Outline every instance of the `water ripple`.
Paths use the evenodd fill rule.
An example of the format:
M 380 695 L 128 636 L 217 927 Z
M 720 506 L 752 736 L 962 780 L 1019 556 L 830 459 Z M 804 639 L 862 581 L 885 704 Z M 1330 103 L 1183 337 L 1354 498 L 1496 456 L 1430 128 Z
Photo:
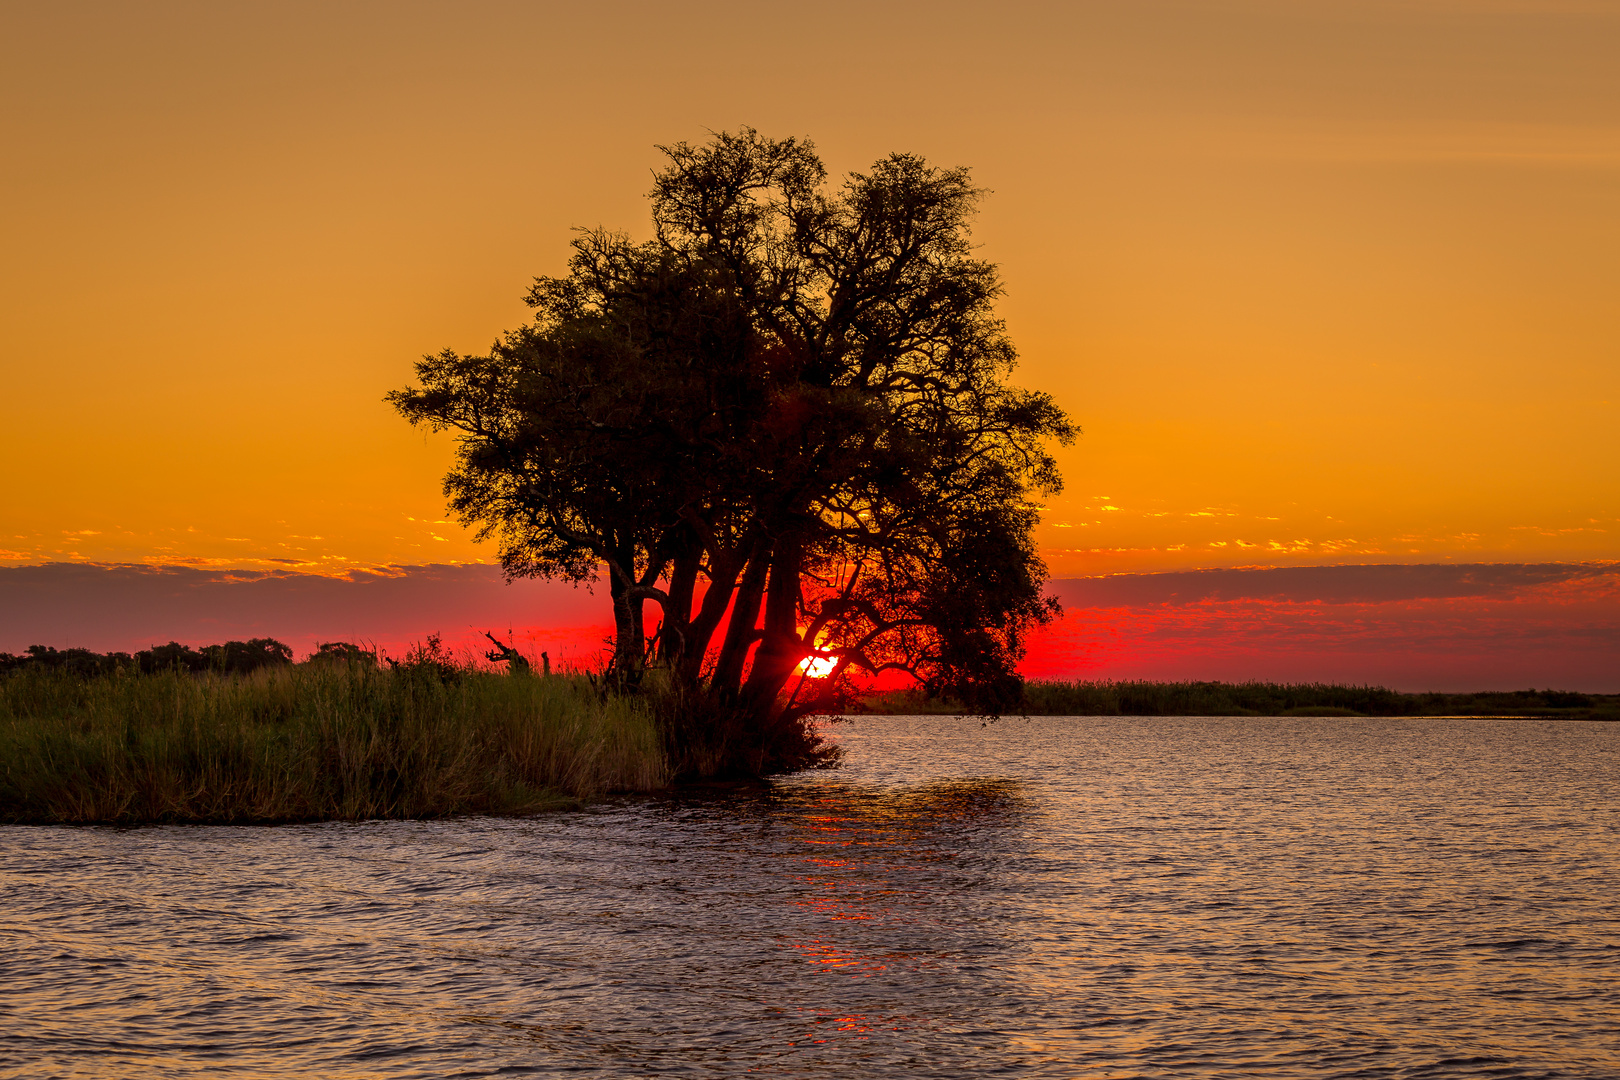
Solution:
M 1620 734 L 1612 724 L 1420 720 L 1045 718 L 988 725 L 948 718 L 867 718 L 835 730 L 850 751 L 848 768 L 751 789 L 622 803 L 543 818 L 265 828 L 0 829 L 0 1077 L 113 1077 L 836 1076 L 1339 1077 L 1620 1077 L 1620 783 Z

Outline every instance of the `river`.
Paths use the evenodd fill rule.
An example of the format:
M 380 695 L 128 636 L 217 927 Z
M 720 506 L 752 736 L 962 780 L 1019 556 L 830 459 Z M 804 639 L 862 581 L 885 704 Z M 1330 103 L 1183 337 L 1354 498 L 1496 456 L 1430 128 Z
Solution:
M 0 828 L 0 1075 L 8 1078 L 621 1076 L 924 1077 L 1620 1077 L 1620 725 L 1513 720 L 1349 719 L 863 717 L 831 729 L 847 750 L 845 767 L 748 788 L 633 800 L 541 817 L 272 827 Z

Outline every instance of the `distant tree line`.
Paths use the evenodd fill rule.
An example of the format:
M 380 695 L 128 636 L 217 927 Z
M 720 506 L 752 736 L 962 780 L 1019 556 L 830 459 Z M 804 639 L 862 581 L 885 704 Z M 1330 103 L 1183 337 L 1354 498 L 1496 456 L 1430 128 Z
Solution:
M 1380 686 L 1312 683 L 1306 684 L 1140 681 L 1031 681 L 1020 711 L 1028 715 L 1100 716 L 1367 716 L 1372 717 L 1549 715 L 1572 710 L 1614 710 L 1620 696 L 1531 688 L 1520 691 L 1486 691 L 1465 693 L 1403 692 Z M 901 714 L 917 712 L 964 711 L 960 704 L 930 703 L 910 694 L 900 693 L 873 696 L 863 703 L 868 711 Z
M 256 638 L 245 641 L 231 641 L 194 648 L 173 641 L 133 653 L 119 652 L 98 653 L 84 648 L 58 649 L 50 646 L 30 645 L 22 654 L 0 653 L 0 674 L 21 671 L 52 671 L 86 678 L 126 672 L 149 674 L 168 671 L 198 673 L 247 674 L 258 670 L 292 664 L 294 651 L 286 644 L 271 638 Z M 359 662 L 377 664 L 377 652 L 346 642 L 321 643 L 306 663 Z

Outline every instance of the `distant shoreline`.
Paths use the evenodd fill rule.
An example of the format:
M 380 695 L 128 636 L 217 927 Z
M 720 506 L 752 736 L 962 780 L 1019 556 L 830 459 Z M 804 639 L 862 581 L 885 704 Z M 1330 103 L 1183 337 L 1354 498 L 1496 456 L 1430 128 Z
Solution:
M 1031 681 L 1026 686 L 1024 704 L 1004 711 L 1007 715 L 1133 716 L 1318 717 L 1371 718 L 1543 719 L 1620 721 L 1620 694 L 1589 694 L 1552 690 L 1457 693 L 1406 693 L 1382 687 L 1332 684 L 1118 681 Z M 959 702 L 929 700 L 909 690 L 866 696 L 855 714 L 968 715 Z

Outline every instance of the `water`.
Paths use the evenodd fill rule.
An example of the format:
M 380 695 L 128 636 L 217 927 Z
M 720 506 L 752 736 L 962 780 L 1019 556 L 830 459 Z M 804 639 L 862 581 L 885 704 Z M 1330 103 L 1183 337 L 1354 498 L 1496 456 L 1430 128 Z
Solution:
M 11 1077 L 775 1076 L 1328 1077 L 1620 1077 L 1620 727 L 1527 721 L 1095 718 L 1002 719 L 866 718 L 836 729 L 848 766 L 755 790 L 624 804 L 541 818 L 267 828 L 0 829 L 0 1076 Z

